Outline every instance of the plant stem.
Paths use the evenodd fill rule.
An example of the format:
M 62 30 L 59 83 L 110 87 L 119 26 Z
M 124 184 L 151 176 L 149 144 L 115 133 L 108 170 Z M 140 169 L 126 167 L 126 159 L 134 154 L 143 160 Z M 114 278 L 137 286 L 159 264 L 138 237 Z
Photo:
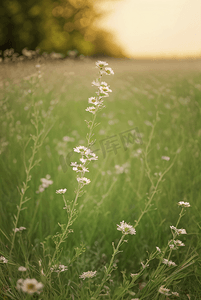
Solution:
M 25 197 L 25 199 L 24 201 L 25 194 L 28 188 L 29 188 L 28 183 L 30 180 L 30 173 L 32 169 L 34 166 L 34 159 L 37 152 L 39 146 L 38 143 L 40 136 L 40 135 L 38 132 L 38 124 L 37 122 L 36 134 L 35 141 L 34 139 L 34 144 L 32 150 L 32 155 L 29 161 L 29 165 L 28 168 L 26 167 L 25 158 L 25 152 L 24 155 L 24 160 L 26 176 L 25 183 L 23 184 L 23 188 L 20 193 L 21 197 L 20 198 L 20 202 L 18 207 L 17 205 L 17 216 L 15 216 L 14 227 L 14 232 L 12 238 L 11 244 L 10 255 L 11 256 L 14 245 L 16 233 L 15 229 L 17 228 L 19 220 L 20 213 L 22 209 L 23 204 L 28 201 Z M 25 147 L 25 151 L 28 144 L 30 141 L 30 139 L 29 139 Z
M 113 267 L 114 260 L 115 256 L 119 253 L 119 249 L 121 245 L 123 242 L 125 235 L 124 233 L 118 243 L 117 247 L 115 248 L 113 244 L 113 248 L 114 250 L 112 256 L 112 257 L 110 261 L 110 263 L 108 267 L 107 269 L 106 267 L 106 271 L 101 283 L 94 294 L 92 298 L 92 299 L 96 299 L 99 295 L 103 286 L 108 279 L 108 277 L 112 271 Z

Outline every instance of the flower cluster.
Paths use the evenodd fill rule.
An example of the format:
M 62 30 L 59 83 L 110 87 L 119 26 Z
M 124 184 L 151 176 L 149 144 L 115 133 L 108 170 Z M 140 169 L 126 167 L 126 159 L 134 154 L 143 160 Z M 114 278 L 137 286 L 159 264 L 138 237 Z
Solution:
M 82 163 L 78 164 L 77 162 L 71 162 L 71 166 L 72 166 L 74 171 L 76 171 L 76 173 L 81 173 L 82 176 L 81 177 L 77 176 L 77 181 L 83 185 L 86 185 L 90 183 L 91 182 L 89 178 L 83 177 L 83 174 L 84 176 L 85 172 L 89 172 L 88 168 L 85 166 L 87 162 L 93 161 L 98 159 L 98 155 L 97 157 L 91 150 L 84 146 L 79 146 L 75 148 L 74 147 L 74 152 L 81 154 L 80 162 Z
M 177 205 L 184 207 L 190 207 L 190 204 L 187 202 L 181 201 L 177 203 L 179 204 Z
M 101 61 L 97 61 L 96 63 L 96 67 L 99 68 L 101 75 L 104 74 L 109 75 L 113 75 L 114 73 L 112 69 L 108 67 L 105 67 L 109 64 L 108 63 Z
M 8 261 L 4 256 L 0 256 L 0 262 L 7 263 L 8 263 Z
M 56 190 L 56 194 L 65 194 L 67 190 L 66 188 L 64 189 L 62 189 Z
M 97 80 L 92 82 L 92 86 L 94 86 L 98 87 L 98 91 L 96 92 L 97 96 L 95 97 L 91 97 L 88 99 L 88 103 L 91 104 L 93 104 L 93 106 L 87 107 L 85 110 L 93 114 L 94 114 L 100 109 L 104 107 L 103 102 L 103 98 L 105 97 L 109 97 L 109 93 L 112 92 L 109 85 L 105 82 L 100 79 L 101 78 L 103 74 L 110 75 L 114 74 L 113 70 L 111 68 L 107 67 L 108 63 L 102 61 L 98 61 L 97 63 L 96 61 L 96 67 L 99 68 L 100 78 Z
M 159 288 L 159 293 L 163 294 L 167 296 L 168 296 L 172 295 L 168 292 L 170 292 L 170 289 L 164 288 L 164 285 Z
M 117 174 L 121 174 L 130 172 L 129 171 L 130 163 L 127 162 L 125 163 L 121 166 L 119 165 L 115 165 L 116 173 Z
M 159 289 L 159 293 L 163 294 L 167 296 L 173 295 L 179 297 L 179 293 L 175 292 L 171 292 L 170 289 L 164 288 L 164 285 L 162 285 Z
M 78 173 L 79 172 L 86 173 L 84 172 L 89 172 L 88 168 L 84 167 L 84 164 L 79 164 L 76 162 L 71 162 L 71 166 L 74 168 L 72 169 Z
M 161 253 L 161 249 L 160 248 L 156 246 L 157 251 L 160 253 Z
M 84 164 L 88 161 L 97 160 L 98 158 L 99 157 L 95 155 L 91 150 L 84 146 L 79 146 L 75 148 L 74 147 L 74 152 L 80 153 L 82 156 L 83 157 L 79 160 Z
M 31 295 L 35 293 L 40 294 L 43 287 L 43 284 L 39 282 L 35 279 L 30 279 L 28 278 L 24 280 L 23 279 L 19 279 L 17 282 L 17 286 L 16 287 L 18 291 L 22 290 L 22 291 Z
M 50 184 L 51 185 L 54 183 L 52 182 L 54 181 L 50 180 L 51 176 L 47 174 L 45 178 L 41 178 L 40 180 L 42 183 L 39 187 L 37 191 L 36 190 L 37 195 L 38 193 L 42 193 L 45 189 L 46 188 L 48 188 Z
M 92 278 L 96 276 L 97 271 L 92 272 L 94 271 L 86 271 L 88 272 L 83 272 L 83 274 L 78 277 L 84 280 L 87 278 Z
M 163 263 L 169 266 L 169 267 L 172 266 L 176 266 L 176 264 L 172 261 L 167 259 L 163 259 L 162 263 Z
M 177 248 L 181 246 L 185 246 L 185 245 L 182 241 L 178 240 L 171 240 L 170 242 L 169 240 L 169 245 L 170 249 L 176 250 L 179 249 Z
M 179 249 L 178 248 L 178 247 L 182 246 L 186 246 L 185 245 L 182 241 L 178 240 L 175 240 L 175 237 L 178 235 L 183 234 L 187 234 L 186 230 L 184 229 L 177 229 L 176 227 L 172 226 L 170 226 L 170 227 L 173 232 L 173 239 L 169 241 L 169 244 L 168 242 L 170 249 L 175 250 Z
M 90 179 L 89 179 L 85 177 L 77 177 L 77 181 L 82 184 L 85 185 L 89 184 L 91 182 Z
M 174 230 L 174 232 L 178 235 L 183 234 L 187 234 L 186 230 L 184 229 L 177 229 L 176 227 L 172 226 L 169 227 L 173 230 Z
M 18 232 L 25 230 L 26 230 L 26 228 L 22 226 L 21 227 L 13 229 L 13 230 L 15 233 Z
M 136 230 L 134 229 L 132 225 L 127 224 L 127 223 L 123 221 L 119 223 L 121 224 L 119 226 L 117 223 L 117 230 L 121 231 L 122 233 L 126 235 L 129 234 L 133 235 L 136 234 Z
M 18 269 L 18 271 L 24 272 L 27 271 L 27 268 L 23 266 L 20 266 Z
M 168 161 L 170 160 L 170 157 L 166 156 L 162 156 L 161 159 Z
M 68 270 L 68 267 L 64 265 L 55 265 L 51 268 L 49 269 L 53 272 L 55 272 L 60 273 L 65 271 Z

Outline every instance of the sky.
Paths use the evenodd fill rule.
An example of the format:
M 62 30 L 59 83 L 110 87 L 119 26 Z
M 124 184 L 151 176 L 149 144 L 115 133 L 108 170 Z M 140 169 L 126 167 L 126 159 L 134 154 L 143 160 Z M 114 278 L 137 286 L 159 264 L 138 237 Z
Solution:
M 184 57 L 201 55 L 201 0 L 119 0 L 102 4 L 101 9 L 111 12 L 105 16 L 99 24 L 99 26 L 107 29 L 114 34 L 115 38 L 126 52 L 128 57 L 144 56 L 161 57 L 165 57 L 180 56 Z

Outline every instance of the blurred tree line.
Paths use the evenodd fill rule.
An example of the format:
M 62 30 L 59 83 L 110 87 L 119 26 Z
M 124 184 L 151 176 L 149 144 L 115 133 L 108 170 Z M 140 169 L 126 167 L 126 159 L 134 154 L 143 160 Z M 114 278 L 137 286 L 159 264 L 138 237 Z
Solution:
M 32 50 L 39 48 L 41 52 L 47 52 L 49 53 L 53 51 L 65 54 L 70 50 L 77 50 L 79 54 L 90 56 L 93 55 L 107 55 L 117 57 L 123 57 L 125 52 L 116 44 L 112 34 L 102 29 L 96 27 L 95 21 L 101 18 L 105 14 L 96 8 L 96 4 L 102 2 L 102 0 L 17 0 L 0 0 L 0 46 L 1 50 L 12 48 L 17 52 L 21 53 L 22 49 L 26 47 Z M 116 0 L 109 0 L 115 2 Z

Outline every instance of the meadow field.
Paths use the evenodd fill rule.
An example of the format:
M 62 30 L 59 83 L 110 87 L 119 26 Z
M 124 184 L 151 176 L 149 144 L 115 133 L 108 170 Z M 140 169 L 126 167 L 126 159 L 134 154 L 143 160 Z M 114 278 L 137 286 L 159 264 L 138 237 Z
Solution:
M 201 60 L 159 61 L 141 61 L 106 58 L 100 60 L 85 58 L 81 60 L 34 61 L 0 64 L 0 237 L 0 299 L 53 299 L 57 300 L 72 299 L 122 299 L 131 300 L 184 299 L 188 300 L 201 299 L 201 151 Z

